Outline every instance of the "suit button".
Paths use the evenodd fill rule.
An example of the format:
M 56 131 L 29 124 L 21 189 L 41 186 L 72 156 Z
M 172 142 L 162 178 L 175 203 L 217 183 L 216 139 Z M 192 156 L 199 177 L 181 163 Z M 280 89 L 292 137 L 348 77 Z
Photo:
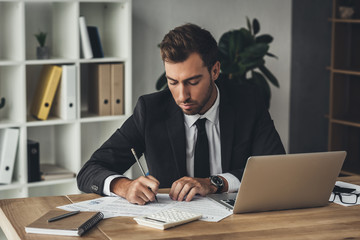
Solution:
M 98 191 L 98 186 L 94 185 L 92 185 L 91 188 L 93 191 Z

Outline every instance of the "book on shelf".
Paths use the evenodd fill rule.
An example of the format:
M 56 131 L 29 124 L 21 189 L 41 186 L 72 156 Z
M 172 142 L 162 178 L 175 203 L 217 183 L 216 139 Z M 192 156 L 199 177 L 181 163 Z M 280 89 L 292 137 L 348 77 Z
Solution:
M 81 47 L 83 55 L 83 56 L 85 59 L 89 59 L 93 58 L 93 54 L 90 41 L 89 35 L 87 27 L 85 18 L 84 16 L 80 16 L 79 19 L 80 36 L 81 42 Z
M 88 100 L 89 108 L 89 112 L 94 113 L 100 116 L 112 115 L 111 114 L 110 98 L 111 92 L 110 65 L 110 64 L 94 64 L 90 66 L 89 86 L 88 91 L 89 89 Z
M 28 176 L 28 182 L 34 182 L 39 181 L 41 180 L 40 175 L 40 166 L 39 162 L 40 158 L 39 151 L 39 142 L 32 140 L 28 139 L 27 142 L 27 148 Z
M 122 63 L 114 63 L 110 65 L 111 67 L 111 78 L 110 76 L 111 82 L 111 115 L 120 115 L 124 114 L 124 64 Z
M 69 178 L 73 178 L 77 175 L 75 173 L 67 169 L 57 165 L 53 164 L 49 164 L 43 163 L 44 164 L 40 164 L 40 168 L 41 180 L 45 180 L 44 181 L 49 180 L 64 179 Z
M 11 128 L 6 128 L 4 129 L 0 129 L 0 184 L 10 184 L 12 180 L 12 178 L 17 149 L 18 143 L 19 133 L 19 129 Z
M 87 26 L 87 28 L 89 36 L 90 43 L 94 59 L 95 58 L 103 58 L 104 56 L 104 54 L 100 38 L 100 35 L 97 27 L 95 26 Z
M 57 89 L 60 81 L 62 70 L 61 66 L 51 65 L 44 65 L 42 69 L 40 77 L 34 96 L 31 108 L 31 114 L 38 119 L 42 120 L 46 120 L 48 117 L 54 98 Z
M 60 82 L 54 100 L 53 106 L 51 111 L 53 115 L 57 116 L 62 119 L 67 120 L 74 120 L 76 117 L 76 65 L 62 65 L 62 73 Z
M 104 217 L 103 213 L 99 212 L 81 212 L 77 214 L 55 221 L 48 222 L 49 219 L 69 212 L 64 210 L 58 209 L 54 209 L 49 211 L 36 220 L 25 227 L 25 231 L 28 233 L 45 234 L 57 235 L 70 236 L 80 236 L 98 224 Z

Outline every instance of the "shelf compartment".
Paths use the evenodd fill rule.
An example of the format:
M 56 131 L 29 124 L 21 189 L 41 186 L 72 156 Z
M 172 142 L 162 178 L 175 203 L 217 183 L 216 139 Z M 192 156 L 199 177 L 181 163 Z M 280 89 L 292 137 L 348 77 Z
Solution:
M 0 30 L 1 34 L 0 43 L 0 61 L 7 60 L 19 61 L 24 60 L 24 45 L 23 38 L 24 34 L 22 25 L 23 21 L 23 3 L 19 2 L 8 2 L 0 2 Z
M 356 127 L 348 126 L 335 123 L 330 123 L 330 132 L 329 151 L 338 151 L 343 150 L 347 151 L 347 156 L 343 166 L 343 170 L 351 173 L 360 174 L 360 128 Z
M 39 142 L 39 152 L 40 164 L 44 163 L 53 164 L 63 167 L 75 173 L 77 173 L 80 169 L 80 163 L 78 159 L 80 158 L 80 139 L 79 124 L 73 123 L 75 124 L 52 125 L 29 127 L 27 129 L 27 139 L 33 140 Z
M 331 108 L 330 110 L 332 119 L 344 120 L 356 123 L 360 123 L 360 95 L 358 89 L 360 89 L 360 76 L 354 75 L 337 74 L 333 74 L 331 96 L 332 96 L 331 103 Z
M 0 98 L 5 98 L 5 104 L 0 110 L 0 124 L 12 122 L 13 123 L 21 123 L 25 121 L 25 107 L 24 70 L 24 66 L 0 66 Z
M 110 58 L 114 57 L 119 58 L 126 58 L 130 56 L 131 52 L 131 30 L 127 24 L 131 19 L 130 2 L 80 2 L 80 16 L 85 16 L 86 26 L 96 26 L 99 32 L 100 38 L 104 53 L 104 58 Z
M 36 54 L 36 50 L 38 43 L 34 35 L 40 31 L 46 32 L 47 36 L 45 45 L 49 47 L 50 55 L 50 59 L 77 59 L 79 51 L 79 43 L 78 39 L 79 35 L 78 20 L 77 16 L 78 12 L 78 6 L 77 2 L 68 1 L 64 2 L 55 2 L 35 1 L 33 2 L 25 2 L 25 26 L 26 32 L 25 37 L 26 41 L 26 60 L 32 60 L 37 59 Z
M 54 115 L 54 114 L 50 108 L 50 110 L 47 120 L 39 120 L 32 116 L 31 111 L 31 107 L 33 103 L 34 96 L 40 80 L 41 74 L 41 72 L 42 68 L 46 65 L 39 64 L 37 65 L 32 65 L 26 66 L 26 121 L 29 123 L 40 124 L 40 125 L 45 122 L 51 122 L 51 121 L 55 123 L 60 122 L 65 122 L 65 121 Z
M 112 113 L 108 112 L 108 115 L 99 115 L 91 110 L 89 105 L 92 99 L 89 98 L 90 94 L 90 84 L 92 75 L 91 70 L 98 64 L 109 64 L 124 63 L 122 62 L 102 62 L 100 63 L 86 63 L 80 64 L 80 77 L 81 75 L 80 84 L 80 108 L 81 114 L 80 112 L 81 119 L 88 119 L 88 121 L 101 120 L 105 121 L 113 119 L 114 120 L 119 119 L 125 115 L 128 103 L 126 103 L 127 99 L 128 92 L 126 92 L 126 86 L 128 83 L 126 79 L 126 74 L 123 75 L 123 97 L 122 102 L 123 100 L 123 105 L 124 113 L 120 115 L 112 115 Z M 111 102 L 111 96 L 109 91 L 108 101 L 110 105 L 114 103 Z M 126 65 L 124 65 L 124 72 L 125 70 Z M 110 84 L 109 88 L 111 89 L 111 84 Z M 108 76 L 110 77 L 110 71 Z
M 336 23 L 334 23 L 334 28 L 336 32 L 336 35 L 334 35 L 334 41 L 333 45 L 337 47 L 333 47 L 333 69 L 360 69 L 360 55 L 357 53 L 360 52 L 360 47 L 358 43 L 360 42 L 360 24 Z
M 355 21 L 360 20 L 360 16 L 359 12 L 360 8 L 360 1 L 354 0 L 356 1 L 354 1 L 335 0 L 334 0 L 333 5 L 334 9 L 333 10 L 333 18 L 334 18 L 340 21 Z M 340 18 L 339 7 L 343 5 L 341 4 L 344 3 L 346 4 L 346 2 L 351 2 L 353 5 L 354 9 L 354 13 L 352 17 L 348 19 Z

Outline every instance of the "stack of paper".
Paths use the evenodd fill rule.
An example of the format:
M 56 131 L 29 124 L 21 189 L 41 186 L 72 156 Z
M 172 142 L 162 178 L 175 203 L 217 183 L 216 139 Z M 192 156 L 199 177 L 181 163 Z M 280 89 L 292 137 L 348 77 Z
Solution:
M 53 180 L 58 179 L 73 178 L 77 175 L 75 173 L 68 170 L 59 166 L 52 164 L 40 164 L 41 180 Z

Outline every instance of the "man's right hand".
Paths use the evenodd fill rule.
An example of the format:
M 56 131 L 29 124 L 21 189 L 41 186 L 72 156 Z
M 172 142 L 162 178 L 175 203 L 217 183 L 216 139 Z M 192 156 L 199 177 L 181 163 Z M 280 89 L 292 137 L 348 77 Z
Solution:
M 142 205 L 146 204 L 148 202 L 154 201 L 159 188 L 159 181 L 151 175 L 144 177 L 143 175 L 135 180 L 131 180 L 125 177 L 117 178 L 111 181 L 110 187 L 110 191 L 126 199 L 131 203 Z

